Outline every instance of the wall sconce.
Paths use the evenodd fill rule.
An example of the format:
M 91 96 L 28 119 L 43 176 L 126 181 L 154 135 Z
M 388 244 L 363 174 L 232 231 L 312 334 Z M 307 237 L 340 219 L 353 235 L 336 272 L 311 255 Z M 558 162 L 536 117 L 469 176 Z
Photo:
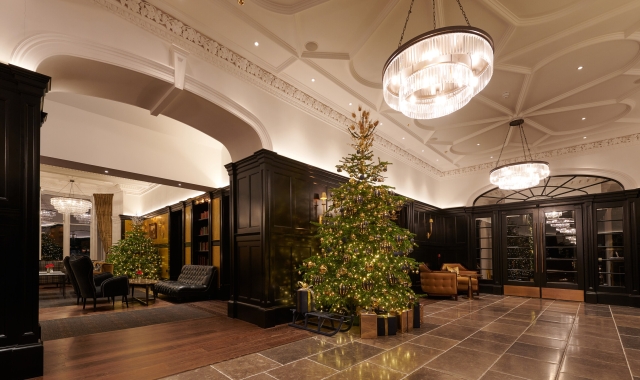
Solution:
M 323 213 L 327 212 L 326 211 L 327 200 L 327 196 L 326 192 L 322 192 L 320 199 L 322 202 L 323 209 Z
M 433 231 L 433 219 L 431 218 L 429 218 L 429 230 L 426 235 L 428 240 L 431 236 Z
M 318 217 L 318 215 L 317 208 L 319 207 L 321 203 L 319 194 L 315 193 L 313 197 L 313 203 L 315 211 L 315 219 L 319 218 Z

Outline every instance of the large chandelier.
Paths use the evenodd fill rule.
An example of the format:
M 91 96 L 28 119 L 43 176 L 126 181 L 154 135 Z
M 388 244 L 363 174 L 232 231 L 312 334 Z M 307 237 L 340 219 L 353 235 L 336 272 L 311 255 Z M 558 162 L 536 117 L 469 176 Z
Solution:
M 490 182 L 501 189 L 510 190 L 516 190 L 523 189 L 538 185 L 541 180 L 547 178 L 550 173 L 548 162 L 540 161 L 534 161 L 527 142 L 523 127 L 524 119 L 510 121 L 510 127 L 518 127 L 524 155 L 525 161 L 499 166 L 500 159 L 510 133 L 508 131 L 495 168 L 490 173 Z M 529 154 L 529 160 L 527 160 L 527 150 Z
M 74 180 L 70 180 L 69 187 L 70 185 L 69 196 L 67 197 L 55 197 L 51 198 L 51 204 L 58 212 L 76 215 L 77 214 L 86 214 L 91 207 L 91 202 L 85 199 L 78 198 L 74 197 L 74 193 L 73 190 L 74 186 L 78 187 L 78 191 L 80 188 L 76 185 L 75 185 Z M 64 188 L 59 191 L 62 192 Z
M 384 99 L 391 108 L 401 112 L 408 117 L 416 119 L 431 119 L 448 115 L 463 107 L 489 83 L 493 72 L 493 41 L 487 32 L 471 26 L 459 0 L 457 2 L 468 26 L 455 26 L 436 28 L 435 15 L 435 0 L 432 1 L 434 29 L 412 39 L 403 45 L 402 42 L 414 1 L 412 0 L 397 50 L 388 59 L 383 68 L 383 89 Z
M 75 219 L 80 223 L 83 224 L 90 224 L 92 218 L 90 213 L 86 213 L 82 214 L 74 214 Z

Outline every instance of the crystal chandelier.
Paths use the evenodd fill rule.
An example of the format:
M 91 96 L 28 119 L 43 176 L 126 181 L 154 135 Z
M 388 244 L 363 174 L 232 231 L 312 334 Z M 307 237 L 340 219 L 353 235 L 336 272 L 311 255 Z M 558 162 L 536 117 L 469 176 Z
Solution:
M 51 205 L 54 206 L 57 211 L 63 214 L 67 213 L 75 215 L 78 214 L 86 214 L 91 207 L 91 202 L 85 199 L 77 198 L 74 197 L 73 187 L 78 185 L 74 185 L 74 180 L 70 180 L 70 188 L 68 197 L 55 197 L 51 198 Z M 64 188 L 60 190 L 60 192 L 65 189 Z M 79 186 L 77 190 L 80 190 Z
M 527 142 L 523 127 L 524 119 L 510 121 L 510 127 L 518 127 L 524 155 L 525 161 L 498 166 L 503 150 L 507 143 L 507 139 L 510 134 L 508 131 L 495 168 L 490 173 L 490 182 L 501 189 L 510 190 L 516 190 L 523 189 L 538 185 L 541 180 L 547 178 L 550 173 L 548 162 L 540 161 L 534 161 Z M 529 160 L 527 160 L 527 150 L 529 154 Z
M 85 213 L 83 214 L 74 214 L 74 216 L 79 223 L 84 224 L 90 224 L 91 220 L 91 214 L 89 213 Z
M 402 42 L 414 1 L 412 0 L 397 49 L 386 62 L 383 69 L 383 93 L 385 101 L 392 109 L 402 112 L 405 116 L 416 119 L 433 119 L 453 113 L 464 106 L 489 83 L 493 72 L 493 41 L 487 32 L 471 26 L 459 0 L 457 2 L 468 26 L 455 26 L 436 28 L 435 0 L 432 1 L 434 29 L 412 39 L 402 46 Z
M 550 212 L 545 212 L 545 216 L 550 219 L 556 219 L 560 217 L 563 213 L 560 211 L 554 211 Z

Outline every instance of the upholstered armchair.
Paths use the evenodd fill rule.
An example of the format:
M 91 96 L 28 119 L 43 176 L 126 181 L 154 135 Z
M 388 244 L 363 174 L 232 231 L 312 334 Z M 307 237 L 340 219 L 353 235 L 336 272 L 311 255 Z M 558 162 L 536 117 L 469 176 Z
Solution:
M 465 274 L 477 274 L 478 272 L 470 270 L 466 268 L 462 265 L 458 263 L 444 263 L 441 270 L 446 271 L 454 271 L 454 273 L 458 274 L 458 290 L 464 292 L 468 292 L 469 288 L 469 276 L 465 276 Z M 479 296 L 478 278 L 471 277 L 472 292 L 477 294 Z
M 425 263 L 419 265 L 420 280 L 422 291 L 431 296 L 453 296 L 457 301 L 458 293 L 458 286 L 457 275 L 454 273 L 446 271 L 431 271 Z
M 66 256 L 63 261 L 64 268 L 70 283 L 71 283 L 77 298 L 77 306 L 81 297 L 81 293 L 75 276 L 70 266 L 71 256 Z M 93 279 L 96 286 L 100 286 L 106 279 L 113 277 L 112 273 L 102 273 L 94 275 Z M 75 257 L 72 259 L 74 260 L 77 258 Z
M 69 260 L 70 267 L 76 280 L 79 291 L 83 301 L 83 309 L 86 309 L 86 298 L 93 298 L 94 304 L 94 312 L 96 309 L 96 302 L 97 298 L 109 297 L 113 299 L 113 305 L 115 305 L 115 296 L 122 296 L 128 307 L 128 301 L 127 297 L 129 290 L 129 282 L 126 276 L 111 277 L 103 280 L 99 285 L 95 283 L 93 272 L 93 265 L 91 259 L 85 255 L 73 260 Z

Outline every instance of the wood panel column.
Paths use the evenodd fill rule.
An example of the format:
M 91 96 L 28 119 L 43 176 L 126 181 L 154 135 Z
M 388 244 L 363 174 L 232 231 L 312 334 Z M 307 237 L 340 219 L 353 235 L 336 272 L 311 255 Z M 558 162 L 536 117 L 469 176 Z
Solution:
M 40 225 L 39 218 L 40 188 L 40 128 L 46 116 L 42 111 L 44 95 L 50 88 L 50 78 L 40 74 L 11 65 L 0 64 L 0 377 L 4 379 L 24 379 L 43 375 L 43 347 L 38 319 L 38 270 Z

